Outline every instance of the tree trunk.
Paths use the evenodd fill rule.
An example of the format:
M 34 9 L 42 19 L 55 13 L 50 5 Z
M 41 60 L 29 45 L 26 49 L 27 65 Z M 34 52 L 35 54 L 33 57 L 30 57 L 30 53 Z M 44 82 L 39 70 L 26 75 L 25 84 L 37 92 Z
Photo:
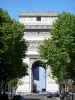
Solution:
M 61 82 L 59 85 L 59 91 L 61 95 Z
M 12 84 L 11 86 L 11 100 L 12 100 Z
M 72 100 L 73 100 L 73 91 L 72 93 Z M 73 88 L 73 83 L 72 85 L 72 90 Z
M 0 100 L 2 100 L 1 97 L 1 81 L 0 84 Z
M 4 91 L 4 96 L 6 91 L 5 88 L 5 82 L 3 87 L 4 89 L 3 93 Z

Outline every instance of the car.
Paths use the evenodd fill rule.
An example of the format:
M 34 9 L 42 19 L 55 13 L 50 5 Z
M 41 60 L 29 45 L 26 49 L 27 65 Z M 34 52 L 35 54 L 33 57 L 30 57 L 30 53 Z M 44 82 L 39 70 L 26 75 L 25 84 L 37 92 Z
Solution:
M 47 98 L 52 98 L 53 97 L 53 93 L 49 92 L 47 96 Z
M 13 95 L 13 100 L 24 100 L 24 98 L 20 95 L 15 95 L 14 97 Z
M 49 94 L 48 96 L 47 94 L 47 98 L 52 98 L 53 96 Z
M 1 94 L 1 100 L 8 100 L 8 94 Z
M 73 93 L 72 92 L 68 92 L 68 93 L 71 97 Z
M 39 95 L 43 96 L 44 94 L 45 93 L 40 91 L 39 94 Z
M 60 95 L 60 93 L 58 92 L 54 92 L 53 95 L 55 97 L 59 97 Z
M 46 92 L 39 92 L 39 95 L 43 96 L 52 97 L 53 97 L 53 94 L 50 92 L 44 91 Z
M 39 95 L 43 96 L 47 96 L 49 94 L 45 91 L 44 93 L 44 91 L 41 91 L 40 90 Z

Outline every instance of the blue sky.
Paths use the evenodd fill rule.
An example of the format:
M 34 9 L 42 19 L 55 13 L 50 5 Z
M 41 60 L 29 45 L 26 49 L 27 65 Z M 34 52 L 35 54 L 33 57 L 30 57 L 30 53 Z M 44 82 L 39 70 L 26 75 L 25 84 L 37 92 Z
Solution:
M 75 0 L 0 0 L 0 8 L 4 8 L 2 9 L 7 10 L 11 17 L 17 20 L 18 20 L 18 16 L 19 12 L 30 11 L 55 11 L 61 13 L 63 11 L 69 12 L 73 14 L 75 14 Z

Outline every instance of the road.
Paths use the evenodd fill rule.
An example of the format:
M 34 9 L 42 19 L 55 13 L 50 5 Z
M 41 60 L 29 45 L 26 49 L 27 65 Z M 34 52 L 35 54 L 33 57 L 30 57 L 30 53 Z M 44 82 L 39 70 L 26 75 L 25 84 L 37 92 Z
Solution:
M 60 99 L 56 97 L 50 98 L 48 98 L 45 96 L 34 95 L 30 95 L 28 96 L 24 96 L 24 100 L 60 100 Z

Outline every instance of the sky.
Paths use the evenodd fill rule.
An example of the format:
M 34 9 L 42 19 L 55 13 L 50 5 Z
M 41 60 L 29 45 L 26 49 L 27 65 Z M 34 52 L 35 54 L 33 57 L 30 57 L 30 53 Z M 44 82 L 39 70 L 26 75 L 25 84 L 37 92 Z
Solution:
M 8 11 L 8 12 L 12 19 L 13 18 L 17 20 L 18 20 L 18 15 L 20 12 L 24 12 L 37 11 L 43 11 L 41 12 L 46 11 L 55 11 L 60 13 L 64 11 L 69 12 L 75 15 L 75 0 L 0 0 L 0 8 L 4 8 L 3 9 Z

